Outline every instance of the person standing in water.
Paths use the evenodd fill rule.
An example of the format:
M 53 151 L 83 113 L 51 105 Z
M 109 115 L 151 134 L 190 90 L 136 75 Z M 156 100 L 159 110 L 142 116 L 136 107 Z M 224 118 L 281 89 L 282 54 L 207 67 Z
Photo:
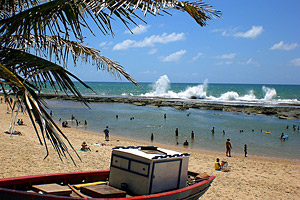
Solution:
M 178 128 L 176 128 L 175 131 L 175 136 L 178 137 Z
M 109 130 L 107 125 L 106 127 L 103 131 L 105 134 L 105 140 L 108 141 L 109 141 Z
M 152 142 L 154 138 L 154 134 L 152 133 L 151 133 L 151 140 Z
M 212 135 L 214 135 L 214 131 L 215 133 L 214 126 L 211 131 Z
M 191 135 L 191 139 L 194 139 L 194 132 L 192 130 Z
M 247 156 L 247 145 L 245 143 L 244 148 L 244 152 L 246 158 Z
M 231 157 L 231 152 L 232 146 L 230 140 L 231 139 L 227 139 L 226 144 L 226 156 Z

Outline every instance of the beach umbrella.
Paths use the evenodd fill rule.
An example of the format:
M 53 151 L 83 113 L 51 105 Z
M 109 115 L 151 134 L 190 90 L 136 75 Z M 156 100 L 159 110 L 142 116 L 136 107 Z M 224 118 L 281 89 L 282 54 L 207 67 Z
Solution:
M 79 60 L 94 65 L 99 70 L 104 70 L 118 78 L 124 77 L 136 85 L 137 83 L 125 70 L 119 63 L 102 55 L 101 51 L 84 45 L 84 31 L 87 30 L 94 35 L 93 29 L 99 30 L 105 35 L 114 36 L 111 21 L 117 19 L 129 29 L 129 23 L 137 25 L 136 21 L 143 21 L 142 17 L 148 13 L 155 16 L 164 14 L 168 14 L 170 8 L 188 13 L 200 26 L 205 26 L 210 19 L 220 17 L 221 13 L 200 0 L 195 2 L 171 0 L 139 0 L 105 0 L 101 1 L 91 0 L 47 0 L 43 1 L 35 0 L 2 0 L 0 4 L 0 85 L 5 98 L 13 97 L 15 100 L 13 104 L 8 103 L 13 111 L 26 110 L 30 118 L 41 144 L 46 146 L 48 156 L 47 141 L 48 139 L 60 157 L 70 155 L 68 147 L 74 150 L 67 138 L 45 110 L 47 105 L 38 95 L 40 90 L 48 85 L 56 92 L 61 91 L 78 97 L 83 103 L 87 105 L 80 93 L 73 83 L 72 78 L 78 81 L 87 88 L 92 89 L 66 69 L 70 61 L 76 65 Z M 12 119 L 9 131 L 12 133 L 16 117 L 12 115 Z

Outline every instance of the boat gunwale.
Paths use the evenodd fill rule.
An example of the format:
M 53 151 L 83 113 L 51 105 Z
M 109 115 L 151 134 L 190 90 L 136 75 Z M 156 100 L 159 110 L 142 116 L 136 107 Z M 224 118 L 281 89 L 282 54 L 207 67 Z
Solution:
M 49 199 L 86 199 L 94 200 L 108 199 L 106 198 L 91 198 L 69 197 L 59 196 L 55 195 L 47 194 L 32 193 L 20 190 L 4 188 L 4 186 L 21 184 L 33 182 L 52 180 L 58 178 L 56 179 L 78 178 L 86 176 L 101 175 L 109 177 L 109 170 L 100 170 L 98 171 L 94 171 L 74 172 L 62 173 L 48 174 L 38 175 L 26 176 L 6 178 L 0 179 L 0 193 L 2 191 L 6 192 L 19 194 L 23 196 L 42 197 L 46 197 Z M 121 200 L 122 199 L 126 200 L 145 199 L 150 199 L 168 196 L 176 194 L 185 192 L 203 186 L 208 185 L 204 188 L 208 188 L 212 182 L 215 178 L 215 176 L 210 176 L 208 179 L 201 181 L 190 186 L 170 191 L 153 194 L 137 196 L 130 197 L 114 198 L 108 198 L 111 199 L 117 199 Z

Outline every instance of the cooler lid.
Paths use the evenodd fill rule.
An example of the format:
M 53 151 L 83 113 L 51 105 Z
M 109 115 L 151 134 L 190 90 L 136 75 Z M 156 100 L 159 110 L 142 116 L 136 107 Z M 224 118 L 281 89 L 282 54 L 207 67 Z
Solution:
M 181 153 L 176 151 L 160 148 L 152 146 L 141 146 L 133 147 L 135 146 L 124 147 L 121 146 L 113 148 L 113 152 L 121 152 L 129 154 L 134 155 L 148 159 L 153 160 L 160 159 L 164 159 L 178 157 L 185 157 L 190 156 L 189 154 L 185 153 Z

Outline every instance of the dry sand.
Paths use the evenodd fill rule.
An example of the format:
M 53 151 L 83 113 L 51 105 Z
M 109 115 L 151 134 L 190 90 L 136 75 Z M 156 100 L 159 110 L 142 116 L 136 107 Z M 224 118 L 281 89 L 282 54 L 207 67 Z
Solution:
M 105 143 L 103 134 L 95 133 L 73 128 L 61 128 L 76 149 L 80 149 L 82 141 L 85 141 L 91 148 L 92 152 L 83 152 L 77 151 L 81 158 L 82 162 L 72 153 L 77 165 L 75 167 L 70 159 L 63 159 L 63 163 L 58 157 L 56 153 L 49 144 L 50 155 L 45 159 L 46 152 L 45 147 L 40 145 L 37 137 L 27 115 L 20 113 L 17 117 L 23 119 L 26 125 L 24 126 L 16 126 L 15 130 L 23 132 L 21 136 L 5 134 L 9 127 L 11 115 L 7 113 L 6 104 L 0 104 L 0 178 L 30 175 L 56 173 L 95 170 L 105 170 L 109 169 L 111 150 L 113 146 L 128 146 L 153 145 L 191 154 L 190 159 L 189 171 L 203 172 L 216 177 L 211 187 L 201 199 L 294 199 L 300 199 L 300 162 L 274 159 L 267 159 L 252 157 L 245 158 L 233 153 L 233 157 L 228 158 L 224 154 L 209 152 L 159 144 L 155 144 L 144 141 L 137 141 L 129 139 L 113 137 L 114 133 L 110 133 L 110 141 Z M 231 172 L 214 171 L 214 162 L 217 157 L 228 162 L 231 167 Z M 91 145 L 96 143 L 100 144 L 104 142 L 105 146 L 97 145 Z

